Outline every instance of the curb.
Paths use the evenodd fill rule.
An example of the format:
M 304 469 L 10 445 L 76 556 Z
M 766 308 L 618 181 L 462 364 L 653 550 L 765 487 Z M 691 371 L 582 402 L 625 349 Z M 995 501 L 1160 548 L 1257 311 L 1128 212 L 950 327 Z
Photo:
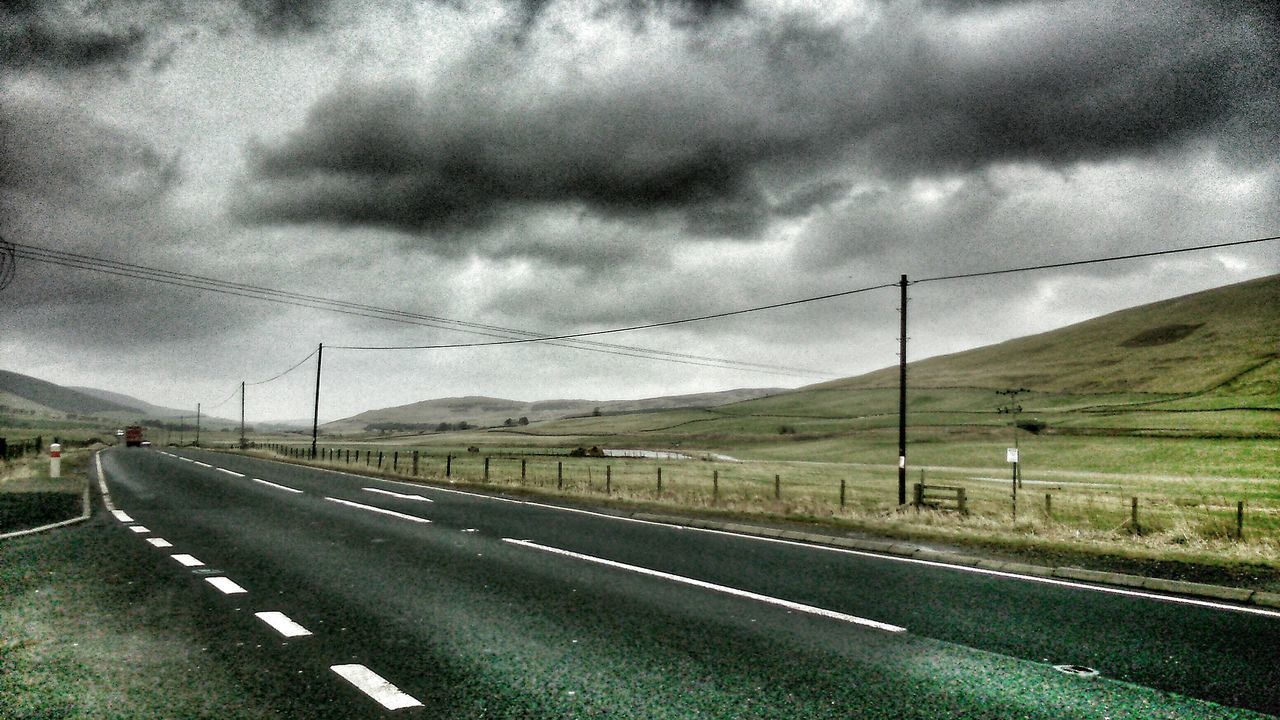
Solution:
M 1085 569 L 1068 566 L 1055 567 L 995 560 L 919 547 L 908 543 L 860 539 L 750 525 L 737 522 L 723 522 L 647 513 L 630 514 L 633 519 L 768 538 L 788 540 L 901 557 L 940 564 L 972 567 L 999 572 L 1045 578 L 1053 578 L 1104 585 L 1109 585 L 1251 605 L 1280 610 L 1280 594 L 1241 588 Z

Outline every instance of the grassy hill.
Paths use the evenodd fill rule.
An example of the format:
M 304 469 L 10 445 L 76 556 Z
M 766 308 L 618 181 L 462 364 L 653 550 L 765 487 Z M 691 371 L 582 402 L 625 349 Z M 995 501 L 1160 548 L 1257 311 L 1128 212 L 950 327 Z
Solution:
M 1100 393 L 1210 393 L 1275 399 L 1280 393 L 1280 279 L 1277 275 L 1120 311 L 1060 329 L 965 352 L 926 359 L 909 365 L 910 387 L 943 387 L 1026 388 L 1047 392 L 1083 394 Z M 889 368 L 860 377 L 826 383 L 818 388 L 870 388 L 897 387 L 897 368 Z
M 1117 312 L 1046 333 L 909 364 L 908 420 L 916 447 L 952 448 L 971 443 L 990 456 L 1010 440 L 1012 417 L 996 411 L 1006 400 L 997 390 L 1023 387 L 1031 391 L 1020 396 L 1022 436 L 1092 438 L 1117 437 L 1174 437 L 1212 441 L 1280 438 L 1280 276 L 1273 276 Z M 719 407 L 632 417 L 585 418 L 536 424 L 528 431 L 579 443 L 601 438 L 616 445 L 701 447 L 768 458 L 876 461 L 894 457 L 897 420 L 897 367 Z M 1086 451 L 1078 448 L 1070 452 L 1086 462 Z
M 473 426 L 487 427 L 504 425 L 505 421 L 526 418 L 531 422 L 595 415 L 608 416 L 632 413 L 645 413 L 684 408 L 706 408 L 765 396 L 785 391 L 769 388 L 765 389 L 748 389 L 634 400 L 610 401 L 588 400 L 555 400 L 527 402 L 476 396 L 436 399 L 370 411 L 323 425 L 323 431 L 329 433 L 360 433 L 371 427 L 395 425 L 433 427 L 441 423 L 453 425 L 464 421 Z
M 137 414 L 137 409 L 108 399 L 95 396 L 32 377 L 9 371 L 0 370 L 0 392 L 18 399 L 8 405 L 25 409 L 50 411 L 58 413 L 81 415 L 103 415 L 114 413 Z

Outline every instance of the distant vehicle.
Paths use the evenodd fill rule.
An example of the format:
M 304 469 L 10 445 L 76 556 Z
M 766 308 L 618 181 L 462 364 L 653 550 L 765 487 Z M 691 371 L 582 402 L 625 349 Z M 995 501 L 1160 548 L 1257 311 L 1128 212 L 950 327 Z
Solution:
M 144 430 L 143 426 L 133 425 L 127 427 L 124 434 L 125 440 L 126 447 L 138 447 L 144 444 L 143 432 Z

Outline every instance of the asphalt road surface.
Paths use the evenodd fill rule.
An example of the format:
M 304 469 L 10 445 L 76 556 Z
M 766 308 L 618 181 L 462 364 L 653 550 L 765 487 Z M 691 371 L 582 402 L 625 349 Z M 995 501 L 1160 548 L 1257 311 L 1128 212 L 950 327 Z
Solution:
M 985 718 L 1233 718 L 1280 712 L 1280 613 L 1045 580 L 625 519 L 603 513 L 369 478 L 199 450 L 113 449 L 99 455 L 117 520 L 103 530 L 135 537 L 140 559 L 131 582 L 188 586 L 180 593 L 200 615 L 210 652 L 235 671 L 256 702 L 286 717 Z M 1055 665 L 1094 669 L 1097 677 L 1061 672 Z

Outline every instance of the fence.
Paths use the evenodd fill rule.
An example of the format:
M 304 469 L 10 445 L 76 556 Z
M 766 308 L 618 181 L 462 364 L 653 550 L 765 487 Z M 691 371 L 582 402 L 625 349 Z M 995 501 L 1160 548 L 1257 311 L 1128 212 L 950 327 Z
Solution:
M 692 460 L 581 457 L 541 454 L 526 455 L 434 450 L 321 447 L 312 461 L 309 446 L 274 444 L 259 448 L 300 461 L 406 478 L 509 487 L 654 504 L 779 516 L 907 520 L 896 503 L 896 477 L 879 468 L 841 467 L 842 478 L 821 466 L 787 464 L 788 475 L 775 471 L 779 465 Z M 1014 500 L 1009 483 L 960 482 L 948 477 L 946 485 L 925 482 L 921 477 L 922 494 L 915 504 L 927 513 L 945 506 L 962 511 L 930 523 L 978 521 L 1011 528 L 1080 531 L 1099 534 L 1172 535 L 1175 541 L 1280 538 L 1280 503 L 1264 490 L 1253 496 L 1194 493 L 1182 495 L 1137 494 L 1119 486 L 1098 489 L 1097 483 L 1062 483 L 1034 491 L 1025 485 Z

